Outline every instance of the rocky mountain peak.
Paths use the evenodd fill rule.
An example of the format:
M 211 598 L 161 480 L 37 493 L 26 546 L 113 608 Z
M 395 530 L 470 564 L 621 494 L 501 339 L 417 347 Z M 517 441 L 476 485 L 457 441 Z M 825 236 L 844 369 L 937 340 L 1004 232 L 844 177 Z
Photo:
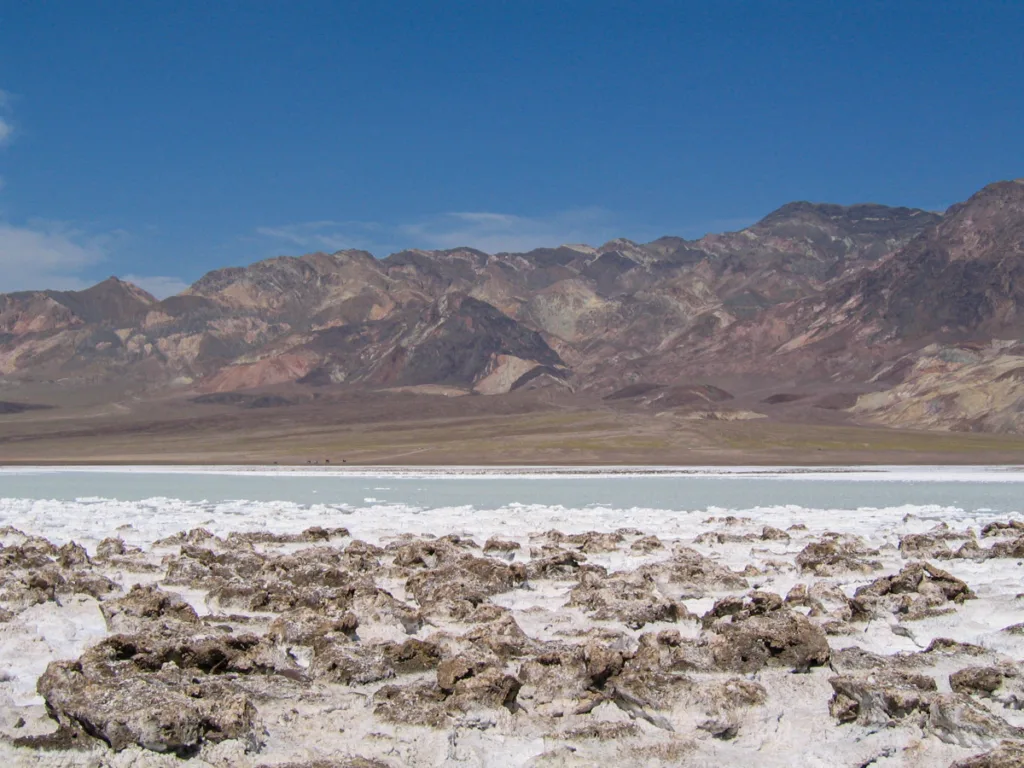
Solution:
M 1024 180 L 994 183 L 942 215 L 912 208 L 796 202 L 783 206 L 748 228 L 691 241 L 669 236 L 644 245 L 622 238 L 595 247 L 572 245 L 493 255 L 471 248 L 405 250 L 380 260 L 360 249 L 279 257 L 210 272 L 181 294 L 159 302 L 137 287 L 113 277 L 83 291 L 36 291 L 0 296 L 0 375 L 30 380 L 41 376 L 95 382 L 133 377 L 142 390 L 166 391 L 172 381 L 191 380 L 201 391 L 227 391 L 276 385 L 367 387 L 442 385 L 489 395 L 553 382 L 579 392 L 607 393 L 632 381 L 676 382 L 709 375 L 748 377 L 807 373 L 868 386 L 879 365 L 931 343 L 976 344 L 996 339 L 1024 339 Z
M 942 242 L 942 246 L 951 260 L 1003 259 L 1011 256 L 1024 254 L 1024 179 L 990 184 L 965 201 L 949 208 L 935 232 L 933 240 Z
M 909 229 L 918 232 L 940 220 L 942 215 L 920 209 L 888 206 L 871 203 L 848 205 L 829 204 L 801 201 L 787 204 L 774 211 L 751 227 L 753 231 L 765 230 L 769 231 L 786 230 L 802 227 L 825 228 L 842 236 L 853 235 L 904 235 Z
M 83 294 L 94 293 L 108 297 L 119 295 L 125 296 L 147 304 L 153 304 L 158 301 L 149 293 L 135 284 L 123 280 L 116 276 L 111 276 L 89 288 L 79 292 Z

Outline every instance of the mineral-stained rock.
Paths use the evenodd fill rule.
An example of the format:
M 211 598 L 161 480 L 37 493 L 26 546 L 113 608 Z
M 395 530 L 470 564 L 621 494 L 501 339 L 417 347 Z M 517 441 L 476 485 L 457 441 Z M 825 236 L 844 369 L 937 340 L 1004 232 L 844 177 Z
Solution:
M 556 530 L 552 530 L 540 535 L 530 537 L 531 546 L 545 545 L 579 551 L 588 554 L 615 552 L 625 539 L 622 531 L 607 533 L 592 531 L 576 534 L 565 534 Z
M 1024 729 L 1013 726 L 967 696 L 960 694 L 934 694 L 930 703 L 927 724 L 928 729 L 944 742 L 962 747 L 976 748 L 989 746 L 1003 739 L 1024 739 Z
M 726 720 L 714 718 L 703 721 L 697 727 L 698 729 L 707 732 L 715 738 L 723 740 L 730 740 L 735 738 L 739 732 L 739 726 Z
M 1024 742 L 1016 741 L 1003 741 L 999 746 L 988 752 L 953 763 L 949 768 L 1020 768 L 1024 763 Z
M 503 659 L 517 658 L 525 656 L 532 650 L 534 645 L 530 639 L 523 631 L 510 612 L 504 609 L 500 609 L 496 618 L 490 621 L 478 624 L 464 635 L 464 639 L 493 653 Z
M 68 746 L 68 734 L 95 747 L 89 733 L 119 749 L 133 746 L 238 764 L 241 744 L 203 745 L 236 738 L 257 750 L 264 735 L 254 706 L 269 706 L 280 726 L 320 714 L 332 735 L 341 726 L 347 738 L 388 739 L 404 733 L 394 757 L 411 761 L 423 755 L 398 725 L 448 729 L 457 753 L 465 730 L 495 728 L 494 736 L 584 740 L 577 755 L 596 748 L 624 764 L 665 756 L 654 747 L 678 742 L 702 761 L 735 754 L 781 703 L 767 692 L 782 670 L 804 671 L 829 663 L 833 670 L 831 712 L 841 724 L 901 727 L 979 752 L 1022 733 L 998 717 L 1007 710 L 1024 710 L 1024 676 L 994 650 L 936 638 L 924 651 L 882 655 L 851 646 L 833 653 L 826 635 L 860 633 L 857 622 L 882 616 L 885 624 L 947 610 L 973 596 L 966 583 L 926 562 L 911 562 L 898 573 L 875 579 L 849 597 L 850 575 L 868 572 L 875 556 L 862 539 L 829 534 L 800 553 L 800 568 L 792 564 L 786 532 L 736 517 L 723 520 L 707 541 L 746 541 L 751 560 L 740 574 L 694 549 L 629 530 L 568 535 L 553 530 L 532 538 L 529 553 L 513 541 L 490 538 L 482 548 L 466 536 L 398 536 L 385 548 L 359 541 L 333 547 L 338 531 L 317 528 L 297 535 L 237 534 L 220 539 L 201 529 L 180 536 L 163 558 L 169 582 L 207 591 L 216 614 L 201 617 L 168 587 L 136 586 L 121 596 L 105 575 L 127 563 L 154 563 L 157 557 L 107 538 L 91 561 L 77 544 L 57 548 L 42 539 L 0 532 L 0 620 L 17 621 L 16 610 L 77 591 L 93 593 L 112 633 L 74 662 L 52 663 L 38 686 Z M 941 528 L 901 539 L 902 554 L 938 552 L 965 534 Z M 717 599 L 700 621 L 652 632 L 652 623 L 692 619 L 682 600 L 712 595 Z M 1010 527 L 987 533 L 991 549 L 974 551 L 979 562 L 1024 537 Z M 786 695 L 812 691 L 826 679 L 819 674 L 785 680 Z M 277 753 L 277 761 L 324 754 L 322 742 Z M 804 576 L 783 598 L 769 591 L 748 592 L 750 583 L 793 583 Z M 586 558 L 615 550 L 616 568 L 644 563 L 632 571 L 598 567 Z M 951 693 L 940 693 L 932 676 L 949 674 Z M 364 729 L 366 716 L 387 724 L 382 731 Z M 422 732 L 432 748 L 444 742 L 443 734 Z M 70 610 L 96 610 L 92 601 L 76 601 Z M 12 716 L 4 726 L 26 734 Z
M 56 554 L 57 562 L 64 568 L 70 568 L 74 566 L 89 565 L 90 561 L 86 549 L 72 540 L 59 548 Z
M 125 555 L 128 551 L 128 547 L 123 539 L 119 537 L 109 537 L 104 539 L 97 545 L 95 555 L 97 559 L 103 560 L 115 556 Z
M 589 711 L 603 699 L 591 691 L 593 682 L 588 672 L 588 664 L 582 646 L 549 643 L 523 661 L 516 676 L 523 684 L 519 698 L 528 708 L 542 716 L 559 717 L 579 711 Z
M 443 563 L 459 558 L 463 554 L 460 548 L 446 540 L 429 540 L 417 539 L 407 543 L 389 545 L 387 549 L 394 552 L 394 564 L 399 567 L 432 569 Z
M 760 538 L 763 540 L 776 540 L 787 541 L 791 538 L 789 534 L 777 528 L 770 526 L 764 526 Z
M 710 545 L 734 543 L 747 543 L 758 541 L 759 537 L 751 533 L 738 533 L 714 531 L 708 531 L 698 535 L 694 540 L 695 544 Z
M 22 570 L 34 570 L 55 565 L 54 555 L 56 550 L 51 546 L 43 547 L 30 540 L 19 545 L 0 547 L 0 571 L 7 572 Z
M 454 559 L 446 559 L 439 566 L 414 572 L 407 581 L 406 587 L 422 607 L 432 606 L 444 601 L 466 602 L 477 605 L 489 596 L 509 591 L 525 582 L 526 573 L 523 567 L 499 562 L 494 559 L 465 555 Z
M 440 689 L 447 694 L 452 693 L 460 680 L 466 679 L 482 671 L 489 666 L 488 661 L 481 659 L 476 659 L 461 656 L 447 659 L 438 664 L 436 679 Z
M 391 768 L 390 764 L 374 759 L 359 757 L 349 757 L 340 759 L 321 759 L 303 762 L 276 763 L 272 765 L 266 764 L 258 766 L 258 768 Z
M 900 538 L 899 549 L 904 558 L 948 558 L 951 554 L 950 547 L 945 540 L 929 534 L 908 534 Z
M 382 650 L 385 657 L 398 674 L 407 674 L 426 671 L 437 668 L 442 659 L 442 652 L 438 645 L 432 642 L 415 639 L 410 639 L 400 643 L 387 643 L 382 645 Z
M 423 682 L 406 685 L 384 685 L 373 694 L 374 714 L 384 720 L 393 723 L 432 727 L 441 727 L 448 720 L 444 705 L 446 696 L 436 684 Z
M 913 562 L 894 575 L 880 578 L 869 584 L 858 588 L 855 594 L 856 601 L 876 613 L 889 612 L 910 620 L 924 618 L 951 610 L 949 603 L 960 604 L 975 595 L 963 581 L 928 563 Z
M 985 548 L 979 546 L 978 542 L 972 539 L 968 541 L 957 550 L 951 557 L 981 561 L 991 558 L 1010 558 L 1017 559 L 1024 558 L 1024 536 L 1019 535 L 1014 538 L 995 542 L 991 547 Z M 1003 529 L 1008 532 L 1014 529 Z
M 437 645 L 412 638 L 400 644 L 392 643 L 365 644 L 324 638 L 316 642 L 309 673 L 312 678 L 348 685 L 359 685 L 391 679 L 398 675 L 435 669 L 442 663 L 442 654 Z
M 541 580 L 545 579 L 558 580 L 565 580 L 574 578 L 580 570 L 594 567 L 585 565 L 586 555 L 556 548 L 548 551 L 544 555 L 539 557 L 535 555 L 525 566 L 527 578 L 531 580 Z M 598 572 L 605 572 L 602 567 Z
M 313 583 L 297 584 L 286 579 L 262 578 L 247 580 L 234 580 L 221 583 L 210 590 L 207 597 L 208 604 L 217 608 L 279 613 L 305 608 L 317 611 L 331 609 L 347 609 L 360 588 L 371 589 L 367 584 L 347 572 L 339 572 L 339 578 L 325 577 L 325 585 Z M 344 582 L 347 575 L 352 577 L 350 581 Z
M 991 695 L 995 691 L 1000 688 L 1006 675 L 1006 671 L 995 667 L 969 667 L 960 670 L 950 675 L 950 685 L 953 692 L 961 693 Z
M 633 629 L 638 629 L 651 622 L 675 621 L 689 617 L 689 612 L 682 603 L 673 600 L 660 593 L 652 576 L 648 573 L 631 572 L 611 575 L 606 577 L 591 573 L 582 574 L 577 585 L 570 593 L 569 605 L 580 607 L 595 619 L 620 621 Z
M 637 572 L 652 577 L 656 583 L 668 583 L 683 593 L 683 597 L 702 597 L 708 588 L 725 589 L 745 589 L 748 583 L 744 577 L 719 564 L 689 547 L 675 546 L 668 560 L 642 566 Z
M 662 672 L 676 674 L 693 671 L 708 671 L 715 668 L 715 662 L 708 644 L 684 638 L 675 630 L 664 630 L 657 632 L 649 632 L 640 636 L 637 650 L 625 664 L 630 670 L 658 670 Z
M 745 620 L 752 616 L 759 616 L 780 610 L 783 606 L 783 599 L 778 595 L 773 593 L 754 591 L 748 597 L 736 596 L 731 596 L 718 600 L 708 612 L 701 619 L 702 625 L 706 628 L 711 628 L 722 618 L 735 618 L 739 620 Z
M 623 670 L 625 661 L 624 654 L 605 643 L 596 640 L 592 640 L 584 646 L 584 659 L 586 663 L 586 672 L 590 686 L 601 689 L 608 680 L 620 674 Z
M 376 715 L 390 722 L 439 727 L 452 715 L 479 710 L 491 710 L 503 708 L 512 711 L 517 707 L 516 699 L 522 685 L 518 679 L 493 666 L 460 659 L 448 659 L 438 669 L 438 683 L 416 683 L 404 686 L 394 685 L 383 686 L 373 695 L 374 711 Z
M 874 653 L 855 647 L 849 647 L 832 651 L 829 667 L 842 674 L 864 671 L 887 671 L 907 672 L 916 668 L 929 665 L 931 661 L 921 653 L 899 653 L 891 655 L 883 655 Z
M 702 681 L 698 688 L 702 698 L 710 710 L 717 712 L 726 712 L 743 707 L 752 707 L 762 705 L 766 702 L 768 695 L 763 685 L 754 681 L 737 678 L 731 678 L 723 681 Z
M 841 723 L 856 721 L 862 725 L 886 725 L 896 721 L 911 720 L 943 741 L 963 747 L 989 746 L 1003 738 L 1024 738 L 1024 730 L 1012 726 L 972 700 L 970 696 L 958 693 L 946 694 L 937 692 L 934 679 L 929 676 L 904 672 L 891 668 L 854 675 L 842 675 L 830 679 L 834 694 L 830 704 L 830 713 Z
M 981 548 L 976 540 L 972 538 L 966 542 L 948 557 L 953 558 L 979 560 L 984 560 L 990 556 L 992 550 Z
M 986 654 L 986 649 L 982 646 L 958 641 L 947 638 L 938 637 L 932 640 L 923 653 L 928 654 L 958 655 L 975 656 L 980 656 Z
M 387 591 L 381 589 L 365 590 L 356 591 L 348 607 L 362 624 L 373 622 L 393 625 L 401 628 L 406 634 L 414 634 L 424 626 L 424 618 L 422 612 L 397 599 Z
M 927 675 L 907 673 L 892 669 L 874 670 L 868 674 L 844 675 L 831 678 L 830 682 L 834 693 L 829 706 L 830 712 L 840 723 L 857 722 L 863 725 L 885 724 L 894 719 L 901 719 L 915 713 L 919 714 L 927 711 L 930 702 L 929 695 L 937 690 L 935 680 Z
M 993 666 L 977 666 L 967 667 L 950 675 L 950 686 L 954 692 L 968 694 L 990 699 L 1001 704 L 1006 708 L 1017 710 L 1024 709 L 1024 681 L 1014 664 L 1003 663 Z
M 193 545 L 202 544 L 207 544 L 220 540 L 214 534 L 207 529 L 202 527 L 192 529 L 186 532 L 179 532 L 167 537 L 153 541 L 153 547 L 172 546 L 183 544 L 189 544 Z
M 718 636 L 711 639 L 711 649 L 717 666 L 725 671 L 754 672 L 766 666 L 783 666 L 799 671 L 826 664 L 830 655 L 830 649 L 824 632 L 803 615 L 784 607 L 780 596 L 770 593 L 754 592 L 746 599 L 726 598 L 718 602 L 703 619 L 705 627 L 709 628 Z
M 350 535 L 348 529 L 343 527 L 330 528 L 326 529 L 319 526 L 314 526 L 295 534 L 283 534 L 266 531 L 242 532 L 231 532 L 225 541 L 229 545 L 242 541 L 252 543 L 263 543 L 278 544 L 327 542 L 334 538 L 344 538 Z
M 358 539 L 350 542 L 344 551 L 347 563 L 355 570 L 364 571 L 377 568 L 380 564 L 380 559 L 385 553 L 384 549 Z
M 314 648 L 314 653 L 309 669 L 310 676 L 319 680 L 346 685 L 360 685 L 390 679 L 396 676 L 394 666 L 385 654 L 382 645 L 366 645 L 355 643 L 340 643 L 322 639 Z
M 99 599 L 121 591 L 120 585 L 103 575 L 90 570 L 80 569 L 69 573 L 66 578 L 64 588 L 68 591 L 77 594 L 84 594 Z
M 232 673 L 247 674 L 267 674 L 294 670 L 296 666 L 283 655 L 277 653 L 264 641 L 254 634 L 204 634 L 200 632 L 180 633 L 177 628 L 161 628 L 155 630 L 130 634 L 117 634 L 110 636 L 83 654 L 79 661 L 84 665 L 91 664 L 101 667 L 119 662 L 129 662 L 136 670 L 153 673 L 169 663 L 182 670 L 208 674 Z
M 637 553 L 648 553 L 663 550 L 665 546 L 657 536 L 652 535 L 639 538 L 630 545 L 630 551 Z
M 226 668 L 230 653 L 202 647 L 201 640 L 189 648 L 158 640 L 145 649 L 126 636 L 116 636 L 87 651 L 78 661 L 52 662 L 39 680 L 36 688 L 45 701 L 48 713 L 64 728 L 79 729 L 104 741 L 117 752 L 133 744 L 158 752 L 170 752 L 185 756 L 195 751 L 204 741 L 243 740 L 251 751 L 260 748 L 263 731 L 254 705 L 238 687 L 211 674 Z
M 199 619 L 194 609 L 178 595 L 163 591 L 154 585 L 144 586 L 135 584 L 127 595 L 118 599 L 104 601 L 100 607 L 109 630 L 113 632 L 130 632 L 138 630 L 140 622 L 153 621 L 171 621 L 186 624 L 199 624 Z
M 359 620 L 353 613 L 345 611 L 319 611 L 308 608 L 301 608 L 281 614 L 273 621 L 268 629 L 268 638 L 287 645 L 311 645 L 324 636 L 335 633 L 343 635 L 350 639 L 355 639 L 356 631 L 359 625 Z
M 981 537 L 998 536 L 1012 536 L 1016 538 L 1024 534 L 1024 521 L 1018 520 L 1011 520 L 1007 521 L 995 521 L 987 524 L 982 528 Z
M 264 567 L 267 558 L 256 553 L 237 550 L 219 551 L 204 546 L 182 543 L 178 556 L 171 556 L 167 561 L 167 574 L 164 581 L 168 584 L 190 586 L 196 588 L 212 588 L 232 579 L 247 580 L 256 577 Z
M 521 550 L 521 545 L 517 542 L 493 537 L 487 540 L 483 548 L 484 553 L 501 557 L 511 562 L 515 556 L 515 552 Z
M 808 616 L 819 621 L 826 634 L 843 634 L 851 631 L 848 622 L 860 620 L 868 617 L 864 607 L 859 602 L 849 599 L 839 587 L 824 581 L 817 581 L 809 587 L 805 584 L 796 584 L 786 596 L 785 603 L 789 606 L 800 606 L 809 608 Z
M 1010 541 L 1003 541 L 997 542 L 989 549 L 989 557 L 1020 559 L 1018 558 L 1024 558 L 1024 536 L 1020 536 Z
M 834 534 L 826 534 L 821 541 L 809 543 L 796 557 L 796 564 L 804 571 L 808 571 L 820 576 L 832 576 L 851 571 L 866 573 L 881 568 L 881 564 L 868 558 L 879 553 L 865 548 L 861 539 L 855 536 L 841 536 Z
M 94 570 L 84 548 L 72 542 L 58 549 L 44 539 L 29 537 L 15 546 L 0 546 L 0 607 L 17 613 L 31 606 L 48 602 L 59 602 L 61 595 L 82 594 L 101 599 L 122 589 L 115 582 Z
M 287 554 L 265 555 L 251 550 L 235 549 L 220 551 L 182 544 L 180 556 L 168 559 L 166 584 L 179 584 L 208 589 L 207 601 L 212 607 L 281 613 L 305 607 L 314 610 L 345 610 L 357 595 L 377 592 L 372 577 L 365 572 L 350 569 L 351 557 L 338 549 L 326 547 L 310 548 Z
M 517 678 L 494 667 L 488 667 L 461 678 L 456 682 L 446 703 L 449 709 L 466 712 L 478 708 L 496 709 L 502 707 L 514 712 L 517 705 L 517 697 L 522 685 Z

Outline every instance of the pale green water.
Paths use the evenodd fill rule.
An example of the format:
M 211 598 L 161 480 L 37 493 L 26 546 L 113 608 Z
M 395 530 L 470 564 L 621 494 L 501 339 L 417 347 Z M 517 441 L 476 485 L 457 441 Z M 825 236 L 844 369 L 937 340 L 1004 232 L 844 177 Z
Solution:
M 933 468 L 925 470 L 875 472 L 843 480 L 843 475 L 703 476 L 665 476 L 519 477 L 497 476 L 365 477 L 340 474 L 296 475 L 235 474 L 49 470 L 42 472 L 7 470 L 0 473 L 0 498 L 71 500 L 92 497 L 134 501 L 159 497 L 194 502 L 244 500 L 259 502 L 284 501 L 300 504 L 344 504 L 359 508 L 369 503 L 409 505 L 423 509 L 462 506 L 497 508 L 511 503 L 573 507 L 596 505 L 618 508 L 644 507 L 670 510 L 735 509 L 787 505 L 821 509 L 851 510 L 864 507 L 935 506 L 1006 513 L 1024 510 L 1024 473 L 1017 471 L 946 470 Z

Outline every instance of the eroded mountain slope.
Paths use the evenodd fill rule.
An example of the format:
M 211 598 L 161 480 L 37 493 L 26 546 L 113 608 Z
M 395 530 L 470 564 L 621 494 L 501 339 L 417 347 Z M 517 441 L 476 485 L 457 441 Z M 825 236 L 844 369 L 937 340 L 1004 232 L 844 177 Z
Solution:
M 951 393 L 915 355 L 930 344 L 957 349 L 997 342 L 985 359 L 998 358 L 1021 337 L 1021 256 L 1024 251 L 1024 182 L 999 182 L 940 215 L 916 209 L 795 203 L 784 206 L 745 230 L 689 241 L 669 236 L 644 245 L 617 239 L 597 248 L 579 245 L 491 255 L 468 247 L 443 251 L 407 250 L 379 260 L 362 250 L 279 258 L 210 272 L 182 294 L 161 301 L 115 278 L 82 292 L 24 292 L 0 297 L 0 374 L 9 382 L 55 381 L 94 386 L 111 381 L 141 397 L 168 392 L 223 392 L 287 384 L 381 387 L 440 385 L 492 395 L 523 386 L 554 386 L 604 395 L 636 382 L 669 387 L 735 381 L 788 380 L 810 388 L 851 381 L 855 392 L 891 391 L 859 405 L 852 413 L 885 423 L 945 428 L 1017 430 L 1015 380 L 1002 379 L 980 410 L 926 405 Z M 994 377 L 1013 362 L 995 360 Z M 964 378 L 974 388 L 977 371 Z M 904 375 L 885 373 L 898 364 Z M 932 379 L 916 380 L 924 369 Z

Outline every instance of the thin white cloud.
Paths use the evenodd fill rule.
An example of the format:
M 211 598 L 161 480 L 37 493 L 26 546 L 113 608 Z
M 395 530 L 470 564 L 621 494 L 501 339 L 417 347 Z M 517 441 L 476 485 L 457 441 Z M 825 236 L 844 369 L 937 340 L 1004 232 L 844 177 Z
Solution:
M 55 223 L 38 221 L 21 226 L 0 222 L 0 292 L 34 289 L 48 289 L 71 290 L 87 287 L 89 283 L 82 275 L 105 258 L 104 238 L 90 237 L 81 232 Z
M 451 212 L 399 227 L 404 238 L 419 247 L 445 249 L 467 246 L 490 253 L 527 251 L 541 247 L 552 247 L 568 243 L 585 243 L 599 245 L 615 237 L 611 214 L 602 208 L 582 208 L 568 210 L 541 217 L 530 217 L 494 212 Z
M 10 142 L 14 134 L 14 128 L 13 124 L 5 114 L 0 114 L 0 146 L 2 146 Z M 7 113 L 9 110 L 10 96 L 6 91 L 0 90 L 0 113 Z
M 522 251 L 568 243 L 589 243 L 599 245 L 616 236 L 609 212 L 599 208 L 582 208 L 569 210 L 542 217 L 529 217 L 497 212 L 477 211 L 443 213 L 423 218 L 414 222 L 390 226 L 371 222 L 315 221 L 257 228 L 256 233 L 259 237 L 302 251 L 320 250 L 330 252 L 351 248 L 366 250 L 381 256 L 405 248 L 440 249 L 470 247 L 490 253 Z
M 91 234 L 58 222 L 35 220 L 22 225 L 0 222 L 0 293 L 28 290 L 81 290 L 97 283 L 104 263 L 112 251 L 129 236 L 122 230 L 99 234 Z M 169 276 L 126 275 L 124 279 L 138 285 L 159 299 L 180 292 L 189 286 L 181 279 Z
M 181 293 L 189 287 L 188 283 L 176 277 L 166 276 L 151 276 L 127 274 L 120 278 L 126 282 L 132 283 L 146 291 L 158 299 L 163 299 Z
M 256 230 L 256 234 L 308 251 L 319 251 L 334 252 L 347 249 L 366 249 L 377 244 L 372 234 L 381 230 L 380 225 L 372 222 L 346 221 L 311 221 L 275 226 L 261 227 Z
M 24 290 L 80 290 L 96 283 L 95 274 L 114 248 L 128 237 L 127 231 L 119 230 L 99 234 L 87 232 L 63 223 L 38 219 L 19 224 L 0 221 L 0 293 Z M 176 277 L 132 275 L 129 280 L 160 298 L 183 290 L 188 285 Z M 0 89 L 0 147 L 9 142 L 14 134 L 14 126 L 6 116 L 10 108 L 11 96 Z M 5 185 L 0 177 L 0 190 Z

